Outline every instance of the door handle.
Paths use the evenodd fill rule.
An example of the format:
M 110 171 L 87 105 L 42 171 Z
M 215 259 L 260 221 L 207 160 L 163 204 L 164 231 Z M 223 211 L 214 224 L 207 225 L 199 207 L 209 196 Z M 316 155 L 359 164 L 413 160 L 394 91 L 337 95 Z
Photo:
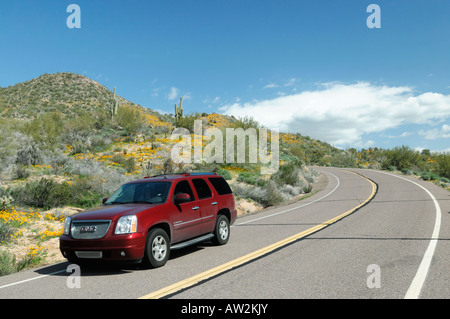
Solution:
M 217 202 L 213 202 L 212 205 L 217 205 L 219 203 Z
M 197 206 L 195 206 L 191 209 L 194 210 L 198 210 L 200 208 Z

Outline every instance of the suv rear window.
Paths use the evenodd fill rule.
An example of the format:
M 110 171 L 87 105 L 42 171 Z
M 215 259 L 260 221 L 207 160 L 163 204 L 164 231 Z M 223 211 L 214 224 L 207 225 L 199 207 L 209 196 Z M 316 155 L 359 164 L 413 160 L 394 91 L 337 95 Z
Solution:
M 233 193 L 232 192 L 232 191 L 225 179 L 221 177 L 210 177 L 212 178 L 208 178 L 211 183 L 219 195 L 224 195 Z
M 197 192 L 199 199 L 203 199 L 212 197 L 212 193 L 209 187 L 205 181 L 206 180 L 200 179 L 193 179 L 192 181 Z

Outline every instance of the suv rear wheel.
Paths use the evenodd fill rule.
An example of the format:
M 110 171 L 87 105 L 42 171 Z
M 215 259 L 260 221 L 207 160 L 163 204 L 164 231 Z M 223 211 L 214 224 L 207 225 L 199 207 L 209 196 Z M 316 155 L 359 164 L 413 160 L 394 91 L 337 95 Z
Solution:
M 213 242 L 218 245 L 223 245 L 227 243 L 229 238 L 230 232 L 230 226 L 228 218 L 224 215 L 219 215 L 216 224 L 214 232 Z
M 163 229 L 159 228 L 155 228 L 148 233 L 147 238 L 144 259 L 143 261 L 145 265 L 154 268 L 160 267 L 165 265 L 169 257 L 170 253 L 170 243 L 169 238 L 167 234 Z

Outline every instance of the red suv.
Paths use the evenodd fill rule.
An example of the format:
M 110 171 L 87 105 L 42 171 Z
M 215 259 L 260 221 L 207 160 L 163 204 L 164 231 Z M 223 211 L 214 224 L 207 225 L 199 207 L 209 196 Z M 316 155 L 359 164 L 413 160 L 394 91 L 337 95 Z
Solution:
M 235 199 L 227 182 L 220 176 L 214 173 L 192 173 L 186 174 L 163 175 L 150 177 L 124 184 L 110 197 L 103 200 L 103 205 L 69 217 L 65 220 L 63 234 L 60 238 L 60 251 L 71 262 L 79 262 L 87 259 L 128 261 L 141 262 L 151 267 L 162 267 L 168 260 L 170 251 L 211 239 L 215 244 L 222 245 L 227 243 L 230 235 L 230 227 L 236 219 Z

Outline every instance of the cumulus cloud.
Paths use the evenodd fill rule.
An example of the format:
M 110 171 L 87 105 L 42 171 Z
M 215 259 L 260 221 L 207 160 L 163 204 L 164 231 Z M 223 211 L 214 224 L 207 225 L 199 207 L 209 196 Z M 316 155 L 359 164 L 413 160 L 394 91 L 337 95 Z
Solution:
M 400 87 L 379 86 L 366 82 L 360 82 L 355 84 L 329 83 L 323 84 L 314 91 L 305 91 L 272 99 L 247 103 L 237 103 L 226 105 L 221 108 L 225 114 L 237 116 L 250 116 L 268 128 L 277 129 L 283 132 L 297 132 L 340 146 L 348 146 L 361 144 L 364 134 L 376 133 L 391 129 L 407 124 L 435 124 L 450 116 L 450 96 L 429 92 L 414 96 L 412 88 L 404 86 Z
M 171 101 L 174 100 L 178 97 L 179 93 L 179 91 L 176 87 L 172 87 L 171 86 L 170 91 L 168 95 L 168 99 Z
M 420 135 L 424 136 L 425 139 L 432 140 L 440 138 L 450 138 L 450 125 L 444 124 L 440 129 L 422 130 L 418 131 Z

